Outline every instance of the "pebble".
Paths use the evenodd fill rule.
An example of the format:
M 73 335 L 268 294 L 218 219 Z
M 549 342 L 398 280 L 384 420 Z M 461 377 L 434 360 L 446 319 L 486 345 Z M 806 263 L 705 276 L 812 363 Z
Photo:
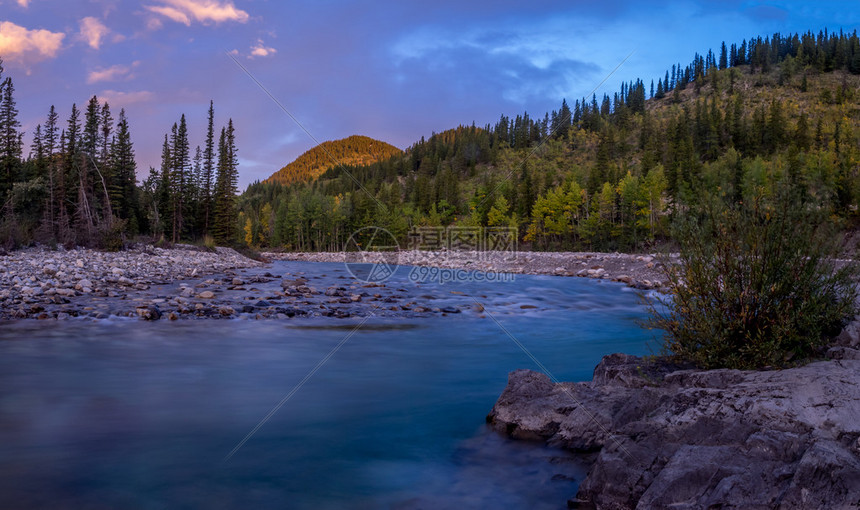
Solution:
M 36 247 L 0 255 L 0 320 L 16 318 L 40 318 L 45 313 L 62 320 L 78 314 L 75 310 L 64 311 L 56 309 L 56 305 L 75 303 L 77 297 L 90 296 L 80 309 L 94 299 L 105 297 L 125 299 L 128 293 L 149 289 L 152 284 L 160 285 L 197 274 L 199 267 L 210 273 L 220 273 L 246 267 L 257 267 L 263 264 L 247 258 L 228 248 L 218 248 L 215 253 L 202 251 L 190 246 L 180 245 L 170 250 L 143 245 L 136 245 L 125 251 L 109 253 L 86 249 L 52 250 Z M 150 311 L 141 313 L 139 308 L 112 311 L 121 316 L 155 315 Z M 42 311 L 31 311 L 29 306 L 22 310 L 19 305 L 35 302 L 52 308 Z M 184 297 L 193 297 L 193 289 L 189 294 Z M 102 317 L 97 313 L 92 316 Z

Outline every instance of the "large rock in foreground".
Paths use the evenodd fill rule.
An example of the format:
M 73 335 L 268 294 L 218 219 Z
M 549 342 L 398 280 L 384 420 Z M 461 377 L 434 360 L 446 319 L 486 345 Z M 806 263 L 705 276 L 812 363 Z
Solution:
M 487 419 L 496 429 L 515 438 L 545 440 L 554 445 L 585 452 L 599 451 L 595 463 L 570 506 L 613 509 L 640 508 L 860 508 L 860 361 L 848 359 L 820 362 L 781 371 L 693 370 L 618 353 L 603 358 L 589 383 L 553 383 L 546 375 L 526 370 L 511 372 L 508 384 Z

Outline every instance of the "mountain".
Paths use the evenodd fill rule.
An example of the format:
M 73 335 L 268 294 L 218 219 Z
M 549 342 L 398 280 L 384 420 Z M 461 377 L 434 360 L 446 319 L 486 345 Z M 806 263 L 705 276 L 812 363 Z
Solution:
M 773 193 L 778 183 L 786 181 L 847 228 L 860 222 L 860 42 L 856 32 L 803 33 L 754 38 L 695 55 L 690 65 L 673 65 L 652 80 L 635 79 L 623 84 L 618 92 L 563 102 L 558 110 L 535 117 L 526 112 L 480 127 L 464 126 L 419 140 L 401 155 L 348 171 L 333 167 L 312 184 L 302 184 L 277 190 L 254 186 L 246 191 L 243 210 L 248 218 L 257 218 L 264 204 L 274 213 L 262 238 L 273 245 L 302 250 L 338 249 L 358 229 L 369 224 L 386 228 L 405 246 L 413 239 L 412 227 L 516 227 L 521 243 L 533 249 L 601 251 L 639 251 L 671 238 L 670 222 L 682 215 L 702 192 L 718 193 L 745 204 Z
M 373 164 L 404 152 L 391 144 L 365 136 L 354 135 L 343 139 L 324 142 L 304 153 L 295 160 L 277 171 L 263 182 L 287 185 L 299 182 L 313 181 L 330 168 L 344 166 L 360 166 Z

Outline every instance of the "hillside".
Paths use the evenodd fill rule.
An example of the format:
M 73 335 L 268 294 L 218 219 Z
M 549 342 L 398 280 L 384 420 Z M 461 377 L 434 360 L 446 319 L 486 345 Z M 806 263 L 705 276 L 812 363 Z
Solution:
M 361 166 L 374 163 L 402 153 L 400 149 L 389 144 L 366 136 L 353 135 L 347 138 L 333 141 L 327 141 L 305 152 L 294 161 L 283 167 L 263 182 L 286 185 L 298 182 L 312 181 L 329 169 L 340 165 L 351 166 Z
M 526 112 L 480 128 L 465 126 L 417 142 L 400 157 L 349 170 L 360 186 L 334 167 L 313 184 L 279 189 L 249 188 L 242 200 L 244 216 L 256 230 L 262 208 L 267 202 L 272 213 L 260 238 L 273 245 L 306 250 L 337 249 L 353 231 L 369 224 L 386 227 L 406 246 L 410 229 L 416 226 L 508 226 L 518 228 L 520 243 L 534 249 L 641 250 L 670 236 L 670 221 L 703 191 L 722 193 L 741 201 L 772 192 L 776 184 L 787 180 L 846 227 L 857 221 L 860 199 L 860 41 L 855 32 L 761 36 L 694 57 L 689 66 L 672 65 L 663 76 L 624 83 L 619 92 L 562 103 L 560 109 L 534 118 Z

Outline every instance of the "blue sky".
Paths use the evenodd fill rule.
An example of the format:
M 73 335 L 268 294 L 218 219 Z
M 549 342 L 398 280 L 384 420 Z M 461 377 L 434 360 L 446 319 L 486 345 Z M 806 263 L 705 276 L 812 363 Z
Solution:
M 158 164 L 162 137 L 183 112 L 189 120 L 193 146 L 203 142 L 208 102 L 214 100 L 218 125 L 232 117 L 236 125 L 240 160 L 240 187 L 266 177 L 314 145 L 313 141 L 259 89 L 226 53 L 232 53 L 320 142 L 362 133 L 405 148 L 421 137 L 462 124 L 495 122 L 501 114 L 514 115 L 527 110 L 533 117 L 587 94 L 632 51 L 632 56 L 596 93 L 615 92 L 622 80 L 659 78 L 672 63 L 688 63 L 695 52 L 758 35 L 825 29 L 854 31 L 860 24 L 860 2 L 754 2 L 750 1 L 674 2 L 500 0 L 412 2 L 380 0 L 369 2 L 322 0 L 311 2 L 264 0 L 0 0 L 0 52 L 8 76 L 13 77 L 26 143 L 53 103 L 65 121 L 73 102 L 82 105 L 94 94 L 110 102 L 115 116 L 123 106 L 129 115 L 141 176 Z

